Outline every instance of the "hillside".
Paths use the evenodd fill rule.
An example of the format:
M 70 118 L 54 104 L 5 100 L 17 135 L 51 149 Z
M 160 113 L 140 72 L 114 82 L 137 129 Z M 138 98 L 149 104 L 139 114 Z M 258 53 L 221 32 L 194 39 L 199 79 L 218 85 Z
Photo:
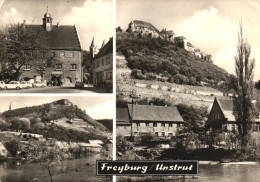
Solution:
M 74 105 L 70 102 L 67 104 L 59 103 L 59 101 L 55 101 L 55 102 L 47 104 L 40 105 L 38 106 L 26 107 L 13 110 L 9 110 L 3 113 L 2 115 L 7 118 L 10 117 L 29 117 L 27 118 L 33 117 L 37 117 L 41 118 L 43 122 L 48 122 L 64 118 L 72 119 L 77 118 L 82 119 L 82 120 L 90 125 L 103 131 L 107 131 L 106 127 L 92 118 L 88 115 L 82 110 L 75 105 Z
M 229 80 L 230 76 L 226 71 L 213 64 L 212 61 L 206 61 L 201 59 L 197 57 L 193 54 L 179 47 L 172 42 L 160 39 L 150 38 L 142 36 L 142 37 L 135 33 L 122 32 L 124 33 L 117 33 L 117 53 L 125 56 L 127 62 L 127 66 L 131 69 L 132 73 L 132 77 L 137 79 L 144 80 L 151 80 L 166 81 L 172 83 L 191 85 L 200 85 L 205 83 L 211 87 L 216 87 L 219 82 L 223 81 L 225 82 Z
M 75 105 L 73 105 L 69 100 L 63 99 L 50 103 L 37 106 L 27 107 L 11 110 L 2 113 L 1 118 L 3 121 L 1 127 L 4 131 L 9 129 L 19 131 L 17 130 L 21 130 L 25 132 L 29 132 L 41 134 L 45 137 L 52 137 L 62 141 L 65 139 L 67 140 L 82 141 L 89 139 L 100 139 L 105 137 L 111 137 L 111 131 L 105 126 L 101 123 L 95 120 L 88 115 L 82 110 Z

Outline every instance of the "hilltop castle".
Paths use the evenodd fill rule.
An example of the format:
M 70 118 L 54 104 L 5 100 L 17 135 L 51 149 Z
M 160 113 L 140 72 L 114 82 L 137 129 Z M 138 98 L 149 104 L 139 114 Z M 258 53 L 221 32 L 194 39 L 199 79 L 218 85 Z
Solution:
M 194 54 L 194 56 L 196 56 L 206 61 L 211 61 L 211 55 L 205 54 L 198 49 L 199 48 L 195 49 L 195 47 L 189 42 L 187 40 L 184 36 L 175 36 L 175 34 L 173 30 L 166 30 L 166 28 L 162 29 L 162 31 L 160 31 L 154 26 L 150 23 L 143 21 L 137 20 L 135 20 L 130 22 L 127 30 L 125 31 L 130 32 L 136 32 L 149 37 L 154 38 L 161 38 L 170 41 L 174 42 L 176 45 Z

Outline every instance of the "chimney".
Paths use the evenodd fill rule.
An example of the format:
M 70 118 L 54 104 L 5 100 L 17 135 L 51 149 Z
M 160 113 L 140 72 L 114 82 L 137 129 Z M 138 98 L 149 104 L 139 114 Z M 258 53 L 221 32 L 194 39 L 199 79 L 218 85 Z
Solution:
M 57 22 L 57 27 L 60 27 L 60 22 Z

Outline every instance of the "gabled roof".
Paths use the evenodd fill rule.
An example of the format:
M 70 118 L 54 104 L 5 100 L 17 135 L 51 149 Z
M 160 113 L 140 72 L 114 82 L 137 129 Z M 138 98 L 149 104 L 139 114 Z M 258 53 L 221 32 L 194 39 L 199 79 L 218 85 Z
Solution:
M 215 98 L 215 99 L 219 105 L 225 117 L 229 122 L 233 122 L 236 121 L 235 116 L 233 114 L 233 100 L 219 100 Z M 256 112 L 260 112 L 260 102 L 257 101 L 253 106 L 255 107 Z M 256 122 L 260 122 L 260 119 L 258 118 L 255 119 Z
M 139 26 L 143 27 L 148 28 L 157 32 L 158 33 L 159 33 L 158 29 L 154 27 L 151 23 L 143 21 L 137 20 L 132 21 L 134 22 L 135 26 Z
M 119 124 L 130 124 L 128 109 L 126 108 L 117 108 L 116 111 L 116 123 Z
M 68 50 L 76 50 L 80 51 L 81 50 L 81 46 L 79 40 L 76 28 L 75 26 L 61 26 L 63 25 L 57 26 L 52 25 L 52 30 L 47 32 L 43 26 L 43 25 L 25 25 L 25 32 L 26 30 L 26 29 L 30 28 L 33 30 L 31 31 L 36 31 L 42 34 L 43 37 L 46 37 L 46 45 L 47 49 Z
M 113 38 L 111 38 L 106 45 L 105 45 L 100 49 L 98 53 L 94 58 L 94 59 L 99 58 L 103 56 L 107 55 L 111 53 L 112 55 L 113 51 Z
M 183 118 L 181 116 L 177 108 L 178 107 L 167 107 L 163 106 L 145 105 L 136 105 L 128 104 L 128 108 L 129 114 L 131 117 L 133 115 L 132 119 L 136 121 L 159 121 L 178 122 L 184 122 Z M 133 108 L 133 113 L 132 110 L 132 106 Z

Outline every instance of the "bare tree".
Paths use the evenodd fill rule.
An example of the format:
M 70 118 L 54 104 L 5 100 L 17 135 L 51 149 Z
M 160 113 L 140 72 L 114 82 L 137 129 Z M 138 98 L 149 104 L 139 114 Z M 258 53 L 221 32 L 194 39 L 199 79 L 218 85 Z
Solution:
M 248 40 L 244 37 L 243 30 L 242 21 L 240 21 L 240 26 L 238 36 L 237 54 L 235 58 L 235 64 L 236 78 L 234 82 L 234 88 L 235 92 L 234 97 L 234 103 L 233 112 L 235 116 L 238 126 L 238 130 L 240 138 L 240 145 L 242 150 L 246 150 L 251 131 L 252 123 L 255 117 L 254 107 L 252 102 L 253 98 L 253 90 L 254 86 L 253 79 L 253 71 L 255 63 L 255 59 L 250 59 L 251 48 L 247 41 Z

